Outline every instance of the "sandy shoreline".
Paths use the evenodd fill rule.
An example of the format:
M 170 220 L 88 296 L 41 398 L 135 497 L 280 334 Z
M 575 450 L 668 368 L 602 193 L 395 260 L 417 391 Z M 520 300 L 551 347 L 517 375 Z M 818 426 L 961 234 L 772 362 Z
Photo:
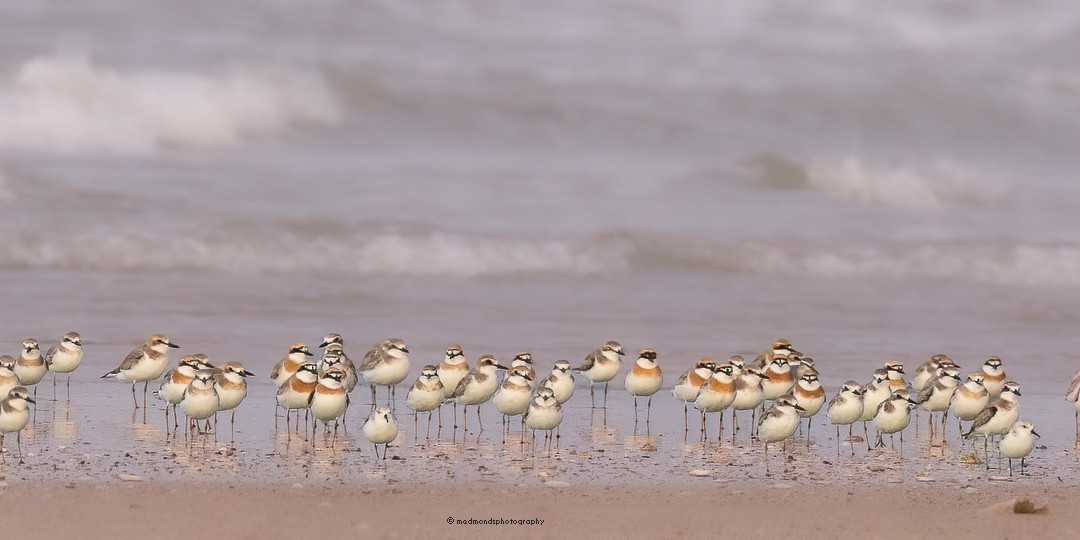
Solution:
M 421 534 L 451 537 L 517 535 L 524 538 L 552 538 L 551 534 L 687 538 L 706 537 L 773 538 L 791 534 L 813 537 L 907 538 L 917 531 L 935 530 L 951 538 L 1016 538 L 1037 532 L 1051 539 L 1072 536 L 1080 501 L 1069 487 L 997 485 L 971 492 L 923 484 L 848 489 L 843 487 L 807 486 L 741 488 L 735 484 L 708 484 L 686 489 L 667 488 L 517 487 L 472 483 L 457 487 L 408 484 L 381 487 L 264 485 L 218 485 L 148 482 L 84 485 L 12 483 L 0 490 L 0 504 L 8 516 L 19 516 L 18 538 L 189 538 L 193 530 L 226 538 L 414 538 Z M 1045 514 L 1025 516 L 987 508 L 1017 497 L 1026 497 L 1049 510 Z M 537 520 L 534 524 L 447 524 L 448 518 Z

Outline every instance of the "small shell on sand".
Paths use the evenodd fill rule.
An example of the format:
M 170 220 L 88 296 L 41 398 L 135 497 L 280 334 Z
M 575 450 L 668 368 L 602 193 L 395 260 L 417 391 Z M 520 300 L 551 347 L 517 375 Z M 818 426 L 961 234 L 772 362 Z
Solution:
M 693 477 L 708 477 L 712 475 L 711 471 L 706 470 L 702 469 L 695 469 L 690 471 L 689 470 L 689 475 Z
M 933 477 L 925 475 L 920 475 L 916 477 L 916 480 L 920 482 L 934 482 L 935 480 Z
M 145 479 L 142 477 L 137 475 L 126 473 L 120 473 L 116 475 L 118 479 L 124 482 L 141 482 Z

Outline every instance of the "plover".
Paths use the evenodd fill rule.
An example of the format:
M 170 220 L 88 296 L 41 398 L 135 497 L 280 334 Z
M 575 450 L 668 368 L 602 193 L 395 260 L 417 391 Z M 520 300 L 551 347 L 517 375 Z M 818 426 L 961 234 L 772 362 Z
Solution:
M 1080 447 L 1080 370 L 1078 370 L 1072 379 L 1065 395 L 1065 399 L 1073 403 L 1075 408 L 1074 415 L 1076 430 L 1074 445 L 1076 447 Z M 0 379 L 0 389 L 3 389 L 2 379 Z M 2 359 L 0 359 L 0 364 L 2 364 Z
M 714 365 L 713 373 L 706 383 L 702 385 L 694 402 L 694 407 L 702 413 L 702 421 L 701 430 L 703 438 L 707 437 L 706 418 L 707 413 L 718 412 L 719 416 L 718 428 L 720 432 L 717 438 L 722 437 L 723 427 L 723 411 L 732 404 L 736 396 L 736 384 L 732 376 L 732 367 L 728 364 Z
M 9 433 L 17 433 L 17 445 L 19 453 L 19 463 L 23 464 L 23 454 L 21 448 L 21 431 L 27 424 L 29 420 L 29 404 L 37 403 L 30 395 L 28 390 L 22 386 L 17 386 L 9 391 L 4 399 L 0 401 L 0 460 L 4 455 L 4 436 Z
M 840 439 L 840 425 L 847 425 L 849 429 L 849 439 L 852 439 L 852 425 L 862 417 L 864 408 L 863 392 L 861 386 L 855 381 L 846 381 L 841 389 L 830 402 L 827 413 L 830 422 L 836 426 L 837 448 L 839 453 Z M 852 456 L 854 454 L 854 443 L 851 447 Z
M 19 377 L 20 385 L 26 387 L 34 386 L 34 398 L 36 399 L 37 385 L 44 378 L 48 371 L 45 361 L 41 353 L 38 341 L 32 338 L 28 338 L 22 342 L 22 347 L 20 356 L 17 360 L 14 369 L 15 373 Z
M 1019 384 L 1013 381 L 1008 381 L 1003 386 L 1001 395 L 976 416 L 971 427 L 964 437 L 968 439 L 978 435 L 984 437 L 984 451 L 989 437 L 1002 435 L 1007 432 L 1018 419 L 1019 415 L 1019 399 L 1021 395 Z
M 169 411 L 171 406 L 174 416 L 174 427 L 178 426 L 178 419 L 175 415 L 177 407 L 183 398 L 184 390 L 195 380 L 196 372 L 203 367 L 199 358 L 189 355 L 180 359 L 176 367 L 165 374 L 162 382 L 155 394 L 166 402 L 166 426 L 168 426 Z
M 557 360 L 552 371 L 542 382 L 540 386 L 551 388 L 557 401 L 561 404 L 565 403 L 571 398 L 574 393 L 575 387 L 575 380 L 570 362 L 566 360 Z
M 744 358 L 740 355 L 731 355 L 726 363 L 732 366 L 732 376 L 737 379 L 743 372 L 746 367 Z
M 802 354 L 795 350 L 788 340 L 782 338 L 775 341 L 769 350 L 759 355 L 755 358 L 754 367 L 764 370 L 770 365 L 775 358 L 782 357 L 786 359 L 793 354 Z
M 903 377 L 905 373 L 903 363 L 898 360 L 890 360 L 885 364 L 885 368 L 888 373 L 889 390 L 893 392 L 899 390 L 904 390 L 909 387 Z
M 765 400 L 774 400 L 789 393 L 794 385 L 794 378 L 789 364 L 785 356 L 775 356 L 768 366 L 767 370 L 762 373 L 767 377 L 762 382 L 762 388 Z
M 503 417 L 503 443 L 505 444 L 506 435 L 510 428 L 509 418 L 511 417 L 523 415 L 529 406 L 532 396 L 530 373 L 531 366 L 519 365 L 510 368 L 505 378 L 492 398 L 492 402 Z
M 441 427 L 441 411 L 440 406 L 445 399 L 445 391 L 436 367 L 432 365 L 424 365 L 421 374 L 409 391 L 406 400 L 408 407 L 414 411 L 414 432 L 418 438 L 418 415 L 422 412 L 428 413 L 427 434 L 430 439 L 430 431 L 431 415 L 436 409 L 440 409 L 440 429 Z
M 339 368 L 331 368 L 320 376 L 308 404 L 313 417 L 311 442 L 314 448 L 318 424 L 321 420 L 328 429 L 330 422 L 334 422 L 333 438 L 331 444 L 332 448 L 336 446 L 339 419 L 344 415 L 348 405 L 349 397 L 348 393 L 344 386 L 345 372 Z
M 826 397 L 825 392 L 819 381 L 818 375 L 812 371 L 808 371 L 799 377 L 791 392 L 797 403 L 802 409 L 799 413 L 800 418 L 808 418 L 807 437 L 807 443 L 808 447 L 810 443 L 810 433 L 812 429 L 812 424 L 813 416 L 817 414 L 825 403 Z
M 230 431 L 231 435 L 230 444 L 234 444 L 235 430 L 235 415 L 236 409 L 247 396 L 247 384 L 246 377 L 251 377 L 255 375 L 246 369 L 241 362 L 234 361 L 221 364 L 218 368 L 219 372 L 215 378 L 215 389 L 219 397 L 218 412 L 230 411 Z
M 381 459 L 386 460 L 386 453 L 389 443 L 395 440 L 398 434 L 398 427 L 397 422 L 390 408 L 386 407 L 380 407 L 371 412 L 366 420 L 363 427 L 363 433 L 368 440 L 375 445 L 376 459 L 379 459 L 378 450 L 378 445 L 383 444 L 385 448 Z
M 446 397 L 456 389 L 458 384 L 470 371 L 470 367 L 461 347 L 457 345 L 449 345 L 445 350 L 445 356 L 441 363 L 437 366 L 437 373 L 442 384 Z M 453 402 L 455 426 L 456 427 L 457 402 Z
M 1003 368 L 1001 359 L 996 356 L 991 356 L 983 365 L 981 370 L 984 376 L 984 385 L 988 391 L 991 399 L 996 399 L 1003 391 L 1004 385 L 1006 381 L 1006 375 Z
M 144 407 L 146 403 L 147 388 L 149 381 L 160 378 L 168 363 L 168 348 L 180 348 L 179 344 L 172 343 L 166 335 L 156 334 L 146 340 L 143 345 L 130 352 L 125 358 L 119 367 L 105 374 L 100 378 L 115 378 L 122 381 L 131 383 L 133 400 L 136 409 L 139 408 L 135 392 L 135 385 L 139 382 L 144 382 Z
M 768 469 L 768 444 L 777 442 L 784 441 L 794 434 L 800 422 L 799 412 L 801 408 L 792 397 L 787 395 L 776 398 L 771 407 L 763 413 L 758 423 L 758 438 L 764 442 L 764 448 L 766 464 Z
M 688 432 L 688 405 L 696 400 L 698 394 L 700 389 L 713 374 L 713 369 L 717 364 L 708 358 L 704 358 L 697 361 L 694 367 L 681 375 L 672 389 L 673 396 L 684 403 L 684 432 Z
M 942 436 L 944 438 L 949 407 L 954 394 L 960 382 L 959 371 L 956 367 L 949 366 L 945 367 L 939 367 L 937 375 L 926 383 L 916 399 L 920 409 L 928 412 L 930 417 L 929 423 L 931 440 L 933 438 L 934 430 L 933 416 L 935 412 L 942 412 Z
M 920 393 L 930 380 L 937 376 L 937 371 L 940 366 L 940 362 L 948 357 L 943 354 L 935 354 L 928 360 L 919 366 L 916 371 L 911 383 L 912 390 Z
M 973 421 L 977 415 L 984 410 L 989 402 L 989 393 L 983 385 L 984 375 L 980 372 L 968 375 L 967 381 L 954 392 L 949 410 L 958 420 L 958 427 L 962 435 L 963 431 L 962 421 Z
M 608 382 L 616 376 L 621 366 L 621 358 L 624 354 L 622 347 L 617 341 L 608 341 L 600 348 L 587 355 L 581 367 L 574 370 L 584 373 L 590 382 L 590 391 L 592 399 L 592 407 L 595 408 L 595 384 L 604 382 L 604 406 L 606 410 L 606 402 Z
M 331 345 L 337 345 L 343 347 L 344 343 L 343 336 L 337 333 L 328 333 L 323 339 L 318 348 L 325 348 Z
M 326 370 L 333 366 L 338 366 L 345 374 L 343 384 L 347 392 L 351 393 L 358 384 L 359 380 L 357 369 L 354 363 L 345 352 L 344 347 L 341 343 L 329 343 L 325 348 L 320 364 L 320 371 Z
M 408 355 L 409 351 L 404 341 L 397 338 L 382 340 L 366 353 L 358 371 L 365 381 L 371 388 L 372 407 L 376 407 L 376 386 L 385 386 L 389 388 L 388 395 L 390 406 L 394 407 L 394 399 L 396 392 L 396 385 L 403 381 L 408 374 L 410 364 Z
M 531 353 L 527 352 L 519 352 L 512 360 L 510 364 L 511 371 L 514 368 L 521 367 L 527 370 L 528 374 L 528 379 L 530 384 L 530 388 L 535 389 L 538 382 L 533 364 Z
M 533 444 L 535 449 L 535 434 L 536 430 L 546 431 L 546 440 L 550 452 L 551 431 L 560 426 L 563 419 L 562 407 L 555 398 L 553 391 L 549 388 L 541 388 L 531 402 L 524 416 L 524 420 L 527 427 L 533 430 Z
M 0 395 L 0 399 L 6 398 L 11 389 L 20 386 L 18 376 L 14 373 L 15 360 L 11 355 L 2 355 L 0 358 Z
M 1014 423 L 1010 430 L 1002 439 L 999 446 L 1001 454 L 1005 457 L 1009 459 L 1009 467 L 1010 477 L 1013 473 L 1012 463 L 1014 459 L 1021 459 L 1021 475 L 1024 475 L 1025 463 L 1025 459 L 1030 453 L 1034 447 L 1034 437 L 1041 437 L 1038 433 L 1034 431 L 1034 426 L 1032 422 L 1028 420 L 1024 420 Z
M 318 368 L 315 362 L 307 362 L 300 365 L 296 372 L 278 389 L 276 398 L 278 406 L 286 409 L 286 431 L 289 432 L 289 423 L 291 412 L 306 409 L 318 381 Z M 299 413 L 296 422 L 297 430 L 299 425 Z
M 894 390 L 890 398 L 881 403 L 874 418 L 874 424 L 878 433 L 877 446 L 883 448 L 882 434 L 888 434 L 892 436 L 899 432 L 901 444 L 901 455 L 903 451 L 903 431 L 910 423 L 911 417 L 910 412 L 916 402 L 911 398 L 906 389 Z
M 291 346 L 285 358 L 278 362 L 271 371 L 270 378 L 279 389 L 297 370 L 301 364 L 307 362 L 308 357 L 315 356 L 304 343 L 298 343 Z
M 475 406 L 481 432 L 483 430 L 480 413 L 480 406 L 492 398 L 499 386 L 497 371 L 509 369 L 507 367 L 500 365 L 492 355 L 483 355 L 477 362 L 475 369 L 471 370 L 458 384 L 456 388 L 447 396 L 447 400 L 464 406 L 465 429 L 467 430 L 467 406 Z
M 212 370 L 203 369 L 196 372 L 195 380 L 185 389 L 183 398 L 180 403 L 179 408 L 184 412 L 188 419 L 188 426 L 193 438 L 197 430 L 204 433 L 208 430 L 199 428 L 202 420 L 207 420 L 217 412 L 219 407 L 219 397 L 214 382 L 216 373 Z
M 68 374 L 66 382 L 68 398 L 70 401 L 70 386 L 71 374 L 80 366 L 83 356 L 83 349 L 80 335 L 76 332 L 69 332 L 62 337 L 60 342 L 49 349 L 45 356 L 46 365 L 49 371 L 53 372 L 53 398 L 56 399 L 56 374 Z
M 733 436 L 732 442 L 735 443 L 737 433 L 740 429 L 737 419 L 737 410 L 752 410 L 751 434 L 756 423 L 756 415 L 757 409 L 764 402 L 764 395 L 761 384 L 766 377 L 757 367 L 748 367 L 743 369 L 742 374 L 736 378 L 736 397 L 731 405 L 733 424 L 732 432 Z
M 661 387 L 663 380 L 662 371 L 657 362 L 657 353 L 651 349 L 644 349 L 640 354 L 632 369 L 627 373 L 624 383 L 626 390 L 634 397 L 635 423 L 637 422 L 637 397 L 648 397 L 647 408 L 647 425 L 651 419 L 651 398 Z

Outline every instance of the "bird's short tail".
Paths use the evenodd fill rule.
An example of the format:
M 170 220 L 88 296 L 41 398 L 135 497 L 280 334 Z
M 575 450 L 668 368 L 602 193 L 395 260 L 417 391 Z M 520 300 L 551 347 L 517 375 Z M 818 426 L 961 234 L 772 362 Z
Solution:
M 975 433 L 974 428 L 973 428 L 968 431 L 968 432 L 963 434 L 964 439 L 970 439 L 974 437 Z
M 100 378 L 105 378 L 116 377 L 120 372 L 120 370 L 121 369 L 117 368 L 101 376 Z

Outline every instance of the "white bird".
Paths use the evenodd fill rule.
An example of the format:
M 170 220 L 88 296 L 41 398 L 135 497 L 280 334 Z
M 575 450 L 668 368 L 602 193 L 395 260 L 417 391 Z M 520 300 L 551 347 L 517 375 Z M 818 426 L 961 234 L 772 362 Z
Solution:
M 422 412 L 428 412 L 428 437 L 430 437 L 430 426 L 432 412 L 439 408 L 440 421 L 438 425 L 441 429 L 441 411 L 440 406 L 445 400 L 445 391 L 436 367 L 432 365 L 424 365 L 421 374 L 407 394 L 407 404 L 414 412 L 414 433 L 418 438 L 418 415 Z
M 864 432 L 864 438 L 867 444 L 867 450 L 871 448 L 868 435 L 867 422 L 872 421 L 876 415 L 880 405 L 891 396 L 892 392 L 890 389 L 888 381 L 888 371 L 882 367 L 873 372 L 873 379 L 862 387 L 864 407 L 862 415 L 859 420 L 863 422 Z
M 644 349 L 640 354 L 633 368 L 627 373 L 624 383 L 626 390 L 634 397 L 635 419 L 635 426 L 637 422 L 637 397 L 648 397 L 646 422 L 648 426 L 651 419 L 651 397 L 661 388 L 663 381 L 662 371 L 657 362 L 657 353 L 651 349 Z
M 711 359 L 703 358 L 698 361 L 695 366 L 680 376 L 672 390 L 673 396 L 684 403 L 684 432 L 688 432 L 688 405 L 696 400 L 698 394 L 700 389 L 712 375 L 713 369 L 716 365 Z
M 346 374 L 344 370 L 336 368 L 331 368 L 320 376 L 309 400 L 308 407 L 314 419 L 312 423 L 312 434 L 311 438 L 313 449 L 315 443 L 318 424 L 320 420 L 328 429 L 330 421 L 334 423 L 334 432 L 331 447 L 336 446 L 339 419 L 344 415 L 349 403 L 349 395 L 344 386 L 344 381 Z
M 984 385 L 987 389 L 991 399 L 996 399 L 1002 394 L 1006 380 L 1006 374 L 1003 369 L 1001 358 L 992 355 L 983 365 L 981 369 L 984 376 Z
M 34 386 L 34 396 L 36 399 L 37 385 L 44 378 L 48 371 L 47 365 L 41 353 L 38 342 L 32 338 L 22 341 L 22 348 L 20 356 L 16 362 L 14 370 L 19 379 L 21 386 Z
M 173 342 L 166 336 L 161 334 L 155 334 L 146 340 L 143 345 L 130 352 L 125 358 L 119 367 L 105 374 L 100 378 L 115 378 L 122 381 L 132 383 L 132 393 L 135 409 L 139 408 L 135 392 L 135 385 L 139 382 L 144 382 L 144 407 L 146 403 L 147 388 L 149 381 L 160 378 L 168 364 L 168 349 L 181 347 Z
M 215 389 L 219 397 L 219 403 L 218 412 L 230 411 L 230 429 L 231 435 L 230 444 L 234 444 L 235 430 L 235 416 L 236 410 L 246 397 L 248 392 L 246 377 L 255 376 L 252 372 L 246 370 L 242 363 L 235 361 L 223 363 L 219 366 L 215 378 Z M 216 413 L 215 415 L 215 431 L 216 429 Z
M 1034 431 L 1034 426 L 1032 422 L 1028 420 L 1023 420 L 1014 423 L 1010 430 L 1003 438 L 1000 443 L 1000 450 L 1002 455 L 1009 459 L 1009 465 L 1010 477 L 1013 473 L 1012 464 L 1013 459 L 1021 459 L 1021 475 L 1024 475 L 1025 463 L 1025 459 L 1031 452 L 1034 447 L 1034 437 L 1041 437 L 1038 433 Z
M 83 358 L 83 349 L 80 335 L 76 332 L 70 332 L 65 334 L 59 343 L 50 348 L 44 357 L 48 370 L 53 372 L 53 398 L 56 398 L 56 374 L 68 374 L 66 382 L 68 398 L 70 401 L 70 387 L 71 375 L 79 366 Z
M 190 355 L 180 359 L 176 367 L 165 374 L 159 389 L 154 393 L 166 402 L 166 426 L 167 429 L 170 406 L 174 416 L 174 427 L 179 426 L 175 411 L 183 398 L 184 392 L 195 379 L 196 373 L 201 367 L 200 360 Z
M 533 366 L 533 361 L 530 353 L 526 352 L 519 352 L 512 360 L 509 367 L 513 370 L 513 368 L 523 368 L 527 372 L 530 389 L 534 389 L 538 383 L 535 370 Z
M 731 376 L 733 369 L 731 365 L 726 364 L 714 365 L 712 375 L 701 387 L 697 396 L 694 401 L 694 407 L 702 413 L 702 424 L 701 429 L 703 438 L 707 437 L 706 420 L 707 413 L 718 412 L 719 416 L 718 426 L 719 430 L 718 440 L 722 437 L 723 425 L 723 411 L 733 403 L 736 397 L 736 383 Z
M 551 388 L 557 401 L 561 404 L 565 403 L 571 398 L 574 393 L 575 387 L 575 378 L 569 361 L 565 360 L 557 360 L 552 371 L 542 382 L 540 386 Z
M 928 412 L 930 417 L 929 423 L 931 440 L 933 438 L 934 430 L 933 413 L 942 411 L 942 438 L 945 434 L 948 411 L 953 397 L 961 380 L 959 376 L 959 369 L 953 366 L 939 366 L 937 375 L 925 383 L 916 400 L 920 409 Z
M 492 398 L 499 386 L 497 375 L 498 370 L 504 370 L 508 368 L 500 365 L 492 355 L 484 355 L 477 362 L 475 369 L 471 370 L 459 383 L 457 387 L 447 396 L 447 400 L 464 406 L 464 413 L 465 429 L 467 430 L 467 406 L 475 406 L 480 429 L 483 430 L 482 421 L 480 414 L 480 406 Z M 456 427 L 456 414 L 455 416 L 455 429 Z
M 1013 381 L 1009 381 L 1004 384 L 1001 395 L 976 416 L 971 427 L 964 437 L 970 439 L 977 435 L 984 437 L 984 451 L 985 453 L 988 437 L 1004 435 L 1019 418 L 1019 399 L 1021 395 L 1019 384 Z
M 200 421 L 208 419 L 218 411 L 220 400 L 214 385 L 215 375 L 214 370 L 199 370 L 196 374 L 195 380 L 185 389 L 183 398 L 179 406 L 188 418 L 188 426 L 191 430 L 193 438 L 196 430 L 205 433 L 206 429 L 200 429 Z
M 574 370 L 584 373 L 590 382 L 590 391 L 592 399 L 592 407 L 595 408 L 595 384 L 604 382 L 604 406 L 606 410 L 606 402 L 608 382 L 616 376 L 621 366 L 621 358 L 624 354 L 622 347 L 617 341 L 608 341 L 600 348 L 587 355 L 581 367 Z
M 794 434 L 800 422 L 799 409 L 802 409 L 791 396 L 781 396 L 775 400 L 772 406 L 762 414 L 758 424 L 758 438 L 764 442 L 766 464 L 768 468 L 768 444 L 785 440 Z
M 306 345 L 302 343 L 298 343 L 291 346 L 285 358 L 278 362 L 271 370 L 270 377 L 277 387 L 280 389 L 308 358 L 314 356 Z
M 861 386 L 855 381 L 847 381 L 829 404 L 827 415 L 829 419 L 836 427 L 837 447 L 839 452 L 840 438 L 840 425 L 849 425 L 849 440 L 852 436 L 852 425 L 862 417 L 864 407 L 864 403 Z M 854 445 L 852 444 L 851 451 L 854 456 Z
M 25 387 L 17 386 L 9 391 L 3 400 L 0 400 L 0 460 L 4 460 L 4 436 L 9 433 L 17 433 L 17 445 L 19 453 L 19 464 L 24 463 L 21 447 L 21 431 L 27 424 L 29 420 L 29 404 L 35 404 L 36 402 Z
M 383 444 L 385 448 L 381 459 L 386 460 L 386 451 L 390 442 L 395 440 L 399 431 L 397 421 L 389 407 L 380 407 L 372 411 L 367 418 L 363 427 L 363 433 L 368 440 L 375 445 L 376 459 L 379 459 L 378 450 L 378 445 Z
M 287 433 L 291 439 L 291 432 L 288 428 L 292 410 L 298 411 L 307 408 L 318 381 L 318 371 L 317 364 L 313 362 L 307 362 L 300 365 L 296 372 L 277 390 L 276 398 L 278 406 L 286 409 L 286 423 Z M 299 431 L 299 412 L 296 421 L 297 431 Z
M 397 338 L 382 340 L 366 353 L 358 371 L 365 381 L 371 388 L 372 407 L 376 407 L 376 386 L 387 386 L 389 390 L 388 394 L 390 406 L 393 407 L 396 393 L 396 385 L 403 381 L 408 374 L 410 364 L 408 355 L 409 351 L 404 341 Z
M 11 390 L 19 386 L 18 376 L 14 373 L 15 359 L 9 355 L 2 355 L 0 358 L 0 396 L 4 396 L 0 400 L 4 399 Z
M 774 400 L 789 393 L 794 385 L 794 377 L 791 371 L 790 365 L 786 356 L 776 356 L 772 360 L 763 374 L 767 377 L 761 382 L 765 400 Z
M 940 365 L 941 361 L 947 359 L 947 356 L 943 354 L 935 354 L 930 359 L 919 366 L 916 370 L 915 375 L 911 383 L 911 388 L 917 392 L 921 392 L 930 381 L 937 377 L 937 372 Z
M 894 390 L 890 397 L 879 405 L 877 413 L 874 418 L 874 424 L 878 432 L 877 441 L 877 447 L 885 447 L 882 438 L 882 434 L 889 434 L 893 437 L 895 433 L 900 432 L 901 454 L 903 450 L 903 430 L 910 424 L 911 416 L 910 412 L 916 403 L 910 396 L 906 389 Z
M 535 430 L 546 431 L 546 439 L 550 452 L 551 436 L 551 430 L 559 427 L 563 419 L 562 407 L 555 398 L 553 391 L 549 388 L 541 388 L 530 404 L 524 416 L 526 426 L 533 430 L 533 444 L 535 449 Z
M 528 409 L 532 396 L 530 373 L 530 367 L 519 365 L 510 369 L 506 377 L 492 398 L 493 403 L 498 411 L 503 414 L 503 443 L 505 444 L 506 435 L 510 428 L 508 418 L 515 416 L 522 416 Z
M 961 435 L 964 431 L 962 421 L 972 421 L 984 410 L 989 402 L 989 393 L 983 385 L 984 375 L 980 372 L 968 375 L 967 381 L 954 392 L 950 405 L 949 411 L 958 419 L 958 425 Z
M 807 444 L 809 447 L 810 439 L 809 434 L 812 428 L 812 424 L 813 416 L 817 414 L 826 402 L 826 395 L 824 390 L 815 371 L 806 371 L 797 381 L 792 390 L 792 395 L 803 410 L 798 412 L 800 417 L 808 419 L 807 438 Z

